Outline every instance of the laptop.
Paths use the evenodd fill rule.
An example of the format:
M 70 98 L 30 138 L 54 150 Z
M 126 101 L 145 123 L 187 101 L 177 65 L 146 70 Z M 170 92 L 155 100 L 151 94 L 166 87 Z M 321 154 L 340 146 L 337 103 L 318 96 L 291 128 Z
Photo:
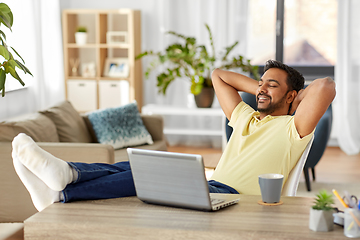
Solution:
M 214 211 L 239 202 L 239 194 L 210 194 L 205 174 L 203 160 L 201 155 L 178 153 L 150 150 L 128 148 L 127 151 L 132 172 L 137 195 L 139 199 L 146 203 L 162 205 L 208 211 Z

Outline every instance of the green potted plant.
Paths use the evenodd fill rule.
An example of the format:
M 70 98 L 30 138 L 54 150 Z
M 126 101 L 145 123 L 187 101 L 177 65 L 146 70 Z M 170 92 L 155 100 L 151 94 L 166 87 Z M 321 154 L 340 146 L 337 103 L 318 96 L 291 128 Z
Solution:
M 196 38 L 182 35 L 172 31 L 166 32 L 169 34 L 175 36 L 180 39 L 182 43 L 177 42 L 168 46 L 164 52 L 160 52 L 146 51 L 136 56 L 136 60 L 146 56 L 153 56 L 154 60 L 150 64 L 145 73 L 145 77 L 148 78 L 150 73 L 159 66 L 165 66 L 165 69 L 157 75 L 157 85 L 159 92 L 165 95 L 168 85 L 176 79 L 179 78 L 185 77 L 191 81 L 191 93 L 195 95 L 195 101 L 199 107 L 199 101 L 197 97 L 200 93 L 204 93 L 205 90 L 210 91 L 210 106 L 203 106 L 207 107 L 211 106 L 214 95 L 211 78 L 211 73 L 215 68 L 228 69 L 233 69 L 240 68 L 244 72 L 252 73 L 254 78 L 259 79 L 258 66 L 252 66 L 249 60 L 244 59 L 241 55 L 235 56 L 230 59 L 229 55 L 239 42 L 236 42 L 230 46 L 226 47 L 224 52 L 218 55 L 216 53 L 211 30 L 207 24 L 205 25 L 209 35 L 209 39 L 211 48 L 211 53 L 207 50 L 206 46 L 198 44 Z
M 332 231 L 333 229 L 334 221 L 333 217 L 334 209 L 332 205 L 334 202 L 333 195 L 329 194 L 326 190 L 320 190 L 315 199 L 314 204 L 311 208 L 310 210 L 309 223 L 309 228 L 314 231 Z
M 84 26 L 79 26 L 78 25 L 77 30 L 75 34 L 75 38 L 76 44 L 81 45 L 82 45 L 86 44 L 87 40 L 87 28 Z
M 2 97 L 6 96 L 5 95 L 5 88 L 6 74 L 10 73 L 13 77 L 19 81 L 22 86 L 26 85 L 25 84 L 20 77 L 16 71 L 16 67 L 22 70 L 26 74 L 32 75 L 30 71 L 26 68 L 25 63 L 22 57 L 17 53 L 15 49 L 6 44 L 6 36 L 4 32 L 0 29 L 0 54 L 3 58 L 2 59 L 2 63 L 0 60 L 0 91 L 2 91 Z M 0 27 L 4 26 L 3 25 L 11 31 L 13 30 L 11 28 L 13 24 L 13 15 L 11 9 L 4 3 L 0 3 Z M 21 62 L 15 59 L 11 52 L 15 53 L 21 60 Z M 12 51 L 8 51 L 10 47 Z

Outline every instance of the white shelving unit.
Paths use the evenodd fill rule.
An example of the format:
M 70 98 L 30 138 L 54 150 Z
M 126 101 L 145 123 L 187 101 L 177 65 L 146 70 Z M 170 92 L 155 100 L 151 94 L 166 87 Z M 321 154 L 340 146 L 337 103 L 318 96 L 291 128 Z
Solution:
M 222 149 L 224 150 L 227 142 L 226 138 L 225 127 L 225 116 L 221 108 L 192 108 L 180 107 L 164 105 L 158 105 L 150 104 L 142 107 L 142 114 L 146 114 L 150 115 L 154 114 L 161 115 L 178 116 L 182 115 L 183 116 L 205 116 L 220 117 L 222 118 L 220 130 L 189 129 L 181 128 L 170 128 L 164 127 L 164 134 L 169 135 L 187 135 L 210 136 L 218 136 L 222 137 Z
M 74 106 L 80 112 L 84 112 L 104 108 L 122 105 L 136 100 L 140 109 L 143 100 L 142 73 L 141 61 L 135 61 L 135 56 L 141 53 L 141 16 L 139 10 L 127 9 L 110 9 L 106 10 L 88 9 L 68 9 L 63 11 L 62 18 L 64 62 L 66 97 Z M 109 75 L 109 66 L 117 65 L 121 66 L 120 59 L 127 64 L 129 73 L 121 77 L 118 75 Z M 81 45 L 76 43 L 75 36 L 77 26 L 86 26 L 88 35 L 86 43 Z M 77 62 L 77 71 L 73 72 L 74 62 Z M 109 34 L 119 38 L 116 42 Z M 85 71 L 83 66 L 88 66 L 91 70 Z

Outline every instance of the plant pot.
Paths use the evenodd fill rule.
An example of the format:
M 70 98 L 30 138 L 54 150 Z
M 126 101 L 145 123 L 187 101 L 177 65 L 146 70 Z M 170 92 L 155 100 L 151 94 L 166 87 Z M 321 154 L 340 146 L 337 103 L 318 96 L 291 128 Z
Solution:
M 204 87 L 199 95 L 194 95 L 196 105 L 200 108 L 210 108 L 212 105 L 214 98 L 214 88 L 212 87 Z
M 87 33 L 85 32 L 76 32 L 75 35 L 75 40 L 77 45 L 85 45 L 87 42 Z
M 309 228 L 310 230 L 323 232 L 332 231 L 334 226 L 334 222 L 333 215 L 334 211 L 332 210 L 316 210 L 312 208 L 310 209 L 309 224 Z

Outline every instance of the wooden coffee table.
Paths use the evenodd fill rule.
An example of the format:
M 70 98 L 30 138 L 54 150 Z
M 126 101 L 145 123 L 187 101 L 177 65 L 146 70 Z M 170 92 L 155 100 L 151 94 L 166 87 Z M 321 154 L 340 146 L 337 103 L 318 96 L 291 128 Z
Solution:
M 65 204 L 61 203 L 56 203 L 27 219 L 24 223 L 24 231 L 25 239 L 157 239 L 240 239 L 347 239 L 343 233 L 343 228 L 335 226 L 333 232 L 314 232 L 308 229 L 309 210 L 313 200 L 309 198 L 297 197 L 282 197 L 283 204 L 279 206 L 264 206 L 257 203 L 262 197 L 258 196 L 241 195 L 240 203 L 215 212 L 206 212 L 161 206 L 146 204 L 134 197 L 92 201 L 83 201 Z

